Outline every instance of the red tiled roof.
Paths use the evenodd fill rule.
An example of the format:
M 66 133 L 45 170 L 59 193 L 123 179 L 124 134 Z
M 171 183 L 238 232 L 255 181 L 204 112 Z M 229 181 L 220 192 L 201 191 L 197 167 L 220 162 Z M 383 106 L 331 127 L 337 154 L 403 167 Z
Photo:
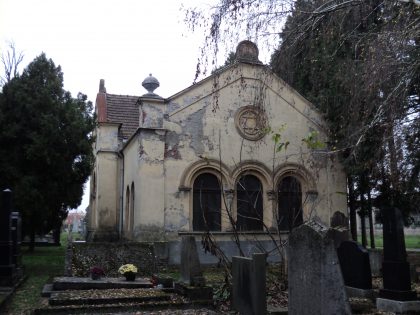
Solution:
M 108 122 L 118 123 L 122 123 L 121 131 L 123 139 L 127 139 L 136 131 L 139 126 L 139 106 L 137 102 L 139 97 L 135 96 L 122 95 L 106 94 L 107 114 L 107 118 Z

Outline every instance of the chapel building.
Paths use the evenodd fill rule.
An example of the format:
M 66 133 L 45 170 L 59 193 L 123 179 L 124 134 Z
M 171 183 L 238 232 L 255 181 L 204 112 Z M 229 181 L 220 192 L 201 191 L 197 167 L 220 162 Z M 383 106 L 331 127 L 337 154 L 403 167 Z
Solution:
M 314 106 L 258 60 L 258 47 L 250 41 L 242 41 L 237 48 L 235 62 L 197 83 L 168 98 L 163 98 L 154 92 L 159 86 L 158 80 L 151 75 L 144 80 L 143 85 L 148 92 L 141 96 L 126 96 L 107 93 L 102 79 L 96 101 L 97 124 L 94 151 L 96 159 L 91 179 L 91 192 L 88 219 L 88 240 L 126 240 L 156 242 L 167 242 L 169 252 L 178 248 L 180 235 L 196 235 L 197 242 L 208 232 L 229 254 L 236 254 L 234 234 L 239 235 L 245 254 L 272 248 L 273 238 L 286 237 L 292 228 L 315 216 L 328 226 L 335 211 L 347 215 L 346 194 L 346 177 L 336 155 L 329 152 L 325 122 Z M 211 255 L 200 254 L 208 260 L 212 261 Z

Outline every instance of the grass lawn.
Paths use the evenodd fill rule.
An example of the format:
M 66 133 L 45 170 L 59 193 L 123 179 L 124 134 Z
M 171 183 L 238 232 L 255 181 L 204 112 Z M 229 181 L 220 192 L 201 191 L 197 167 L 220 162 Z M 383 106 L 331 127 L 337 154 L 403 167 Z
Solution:
M 42 302 L 41 293 L 43 286 L 53 278 L 53 277 L 63 275 L 64 269 L 64 255 L 67 242 L 67 234 L 63 234 L 61 240 L 61 246 L 41 247 L 36 247 L 33 253 L 29 253 L 27 247 L 22 247 L 22 258 L 25 269 L 25 275 L 27 276 L 27 280 L 17 289 L 7 309 L 7 314 L 11 314 L 15 315 L 19 314 L 29 314 L 31 310 L 40 306 Z
M 420 235 L 405 235 L 405 240 L 406 248 L 409 249 L 420 249 Z M 375 247 L 380 248 L 384 247 L 383 246 L 383 239 L 382 234 L 378 235 L 375 235 Z M 367 234 L 367 244 L 369 248 L 370 246 L 370 238 L 368 232 Z M 361 243 L 362 239 L 361 240 L 361 235 L 358 235 L 358 242 Z

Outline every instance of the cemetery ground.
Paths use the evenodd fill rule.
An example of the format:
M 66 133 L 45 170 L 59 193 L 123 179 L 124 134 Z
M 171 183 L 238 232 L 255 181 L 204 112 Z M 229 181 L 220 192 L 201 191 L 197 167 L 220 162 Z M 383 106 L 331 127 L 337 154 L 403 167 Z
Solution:
M 34 253 L 29 253 L 26 247 L 22 248 L 26 279 L 18 288 L 14 294 L 8 300 L 5 308 L 0 310 L 0 314 L 8 314 L 12 315 L 25 314 L 30 314 L 35 309 L 43 307 L 48 304 L 48 299 L 41 297 L 41 292 L 44 284 L 52 282 L 53 278 L 63 274 L 65 249 L 67 245 L 67 234 L 63 233 L 60 246 L 36 247 Z M 212 286 L 214 291 L 215 311 L 220 314 L 237 314 L 231 311 L 231 306 L 229 300 L 229 291 L 224 285 L 224 273 L 222 269 L 218 268 L 208 268 L 203 271 L 208 285 Z M 278 280 L 280 276 L 279 266 L 273 265 L 267 269 L 267 303 L 268 309 L 281 309 L 287 306 L 288 294 Z M 359 314 L 393 314 L 391 313 L 378 312 L 370 301 L 366 299 L 352 299 L 351 302 L 353 312 Z M 407 249 L 420 249 L 420 235 L 414 236 L 408 235 L 406 238 Z M 163 274 L 170 276 L 175 280 L 179 279 L 179 269 L 172 268 L 164 270 Z M 381 286 L 381 278 L 373 278 L 373 288 L 378 290 Z M 103 294 L 116 294 L 125 295 L 128 291 L 121 289 L 112 293 L 103 291 Z M 413 284 L 413 288 L 420 295 L 420 288 L 419 284 Z M 376 237 L 377 247 L 381 247 L 381 237 Z M 163 312 L 159 313 L 144 313 L 147 314 L 176 314 L 172 311 L 168 313 Z M 200 313 L 184 311 L 184 314 L 200 314 Z M 144 314 L 142 313 L 128 312 L 120 314 Z M 201 314 L 214 314 L 204 312 Z M 0 303 L 2 298 L 0 294 Z

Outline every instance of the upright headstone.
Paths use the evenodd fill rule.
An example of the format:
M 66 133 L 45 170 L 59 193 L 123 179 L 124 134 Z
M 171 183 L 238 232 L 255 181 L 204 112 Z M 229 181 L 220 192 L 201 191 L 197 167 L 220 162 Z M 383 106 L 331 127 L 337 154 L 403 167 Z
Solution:
M 195 285 L 201 286 L 205 285 L 198 254 L 196 246 L 195 237 L 193 236 L 182 236 L 181 243 L 180 275 L 181 277 L 180 281 L 188 285 L 196 286 Z
M 232 306 L 243 315 L 255 315 L 266 314 L 266 254 L 260 253 L 256 253 L 250 258 L 240 257 L 236 256 L 232 257 Z
M 0 286 L 8 286 L 12 285 L 15 279 L 15 266 L 12 261 L 13 253 L 13 244 L 11 234 L 11 218 L 12 198 L 12 194 L 11 190 L 7 189 L 2 192 L 2 199 L 0 213 Z
M 383 289 L 378 293 L 381 298 L 404 301 L 416 300 L 416 292 L 411 290 L 410 268 L 408 263 L 405 245 L 403 219 L 400 210 L 394 207 L 388 207 L 382 209 L 383 226 L 384 258 L 382 265 L 383 281 Z
M 352 241 L 343 241 L 337 251 L 338 256 L 343 277 L 345 285 L 355 288 L 366 290 L 372 289 L 372 276 L 371 271 L 368 251 L 356 242 Z
M 336 248 L 338 248 L 343 241 L 348 241 L 349 239 L 348 219 L 342 212 L 336 211 L 333 215 L 330 220 L 330 224 L 331 228 L 330 232 L 329 232 L 334 242 Z
M 309 314 L 351 314 L 351 311 L 346 292 L 334 244 L 329 233 L 329 229 L 317 221 L 309 221 L 294 229 L 289 236 L 288 264 L 289 299 L 288 310 L 289 314 L 297 314 L 302 315 Z
M 11 215 L 11 228 L 12 250 L 12 262 L 15 266 L 17 269 L 22 268 L 21 242 L 21 229 L 22 231 L 21 224 L 21 217 L 19 212 L 12 212 Z
M 330 220 L 330 226 L 333 227 L 343 227 L 348 228 L 348 219 L 343 212 L 335 211 Z

